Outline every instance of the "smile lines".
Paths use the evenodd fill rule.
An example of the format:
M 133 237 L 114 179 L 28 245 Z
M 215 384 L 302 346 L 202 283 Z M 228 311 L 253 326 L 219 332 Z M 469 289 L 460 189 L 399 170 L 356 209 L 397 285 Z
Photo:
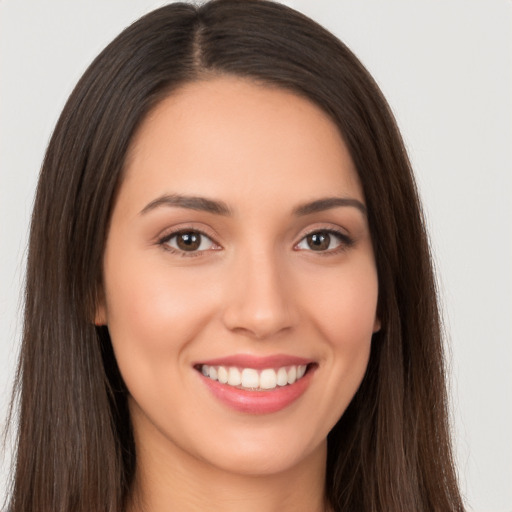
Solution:
M 280 387 L 290 385 L 301 379 L 307 371 L 307 365 L 294 365 L 282 367 L 275 369 L 270 368 L 259 370 L 251 368 L 245 368 L 241 369 L 237 367 L 223 366 L 217 366 L 202 364 L 199 368 L 202 374 L 208 378 L 230 386 L 253 391 L 271 390 Z

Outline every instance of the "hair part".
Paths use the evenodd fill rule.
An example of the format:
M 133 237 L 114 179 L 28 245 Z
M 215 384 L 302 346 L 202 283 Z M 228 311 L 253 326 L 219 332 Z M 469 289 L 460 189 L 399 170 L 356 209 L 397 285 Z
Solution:
M 157 104 L 184 84 L 226 74 L 293 91 L 322 108 L 337 125 L 354 161 L 365 194 L 379 280 L 378 314 L 383 328 L 374 335 L 369 365 L 361 387 L 328 438 L 326 494 L 335 511 L 463 511 L 452 459 L 448 424 L 443 352 L 434 276 L 419 200 L 407 155 L 391 111 L 373 79 L 345 45 L 313 21 L 287 7 L 263 0 L 216 0 L 199 7 L 181 3 L 168 5 L 148 14 L 121 33 L 92 63 L 73 91 L 57 123 L 43 163 L 32 217 L 26 282 L 24 332 L 17 378 L 19 414 L 18 439 L 10 512 L 123 512 L 134 479 L 136 453 L 127 404 L 127 391 L 119 373 L 106 327 L 96 327 L 92 321 L 101 292 L 103 256 L 110 218 L 131 142 L 142 121 Z

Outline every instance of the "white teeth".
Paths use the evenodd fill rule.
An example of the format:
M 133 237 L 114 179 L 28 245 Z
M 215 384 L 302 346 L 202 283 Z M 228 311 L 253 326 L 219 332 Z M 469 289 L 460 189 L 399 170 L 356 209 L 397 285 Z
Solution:
M 285 368 L 279 368 L 279 369 L 277 373 L 277 385 L 282 386 L 284 386 L 288 384 L 288 377 L 287 372 Z
M 201 373 L 206 377 L 234 387 L 239 387 L 252 390 L 270 390 L 274 389 L 278 386 L 284 386 L 292 384 L 303 377 L 306 373 L 307 365 L 295 365 L 274 369 L 270 368 L 259 371 L 252 368 L 245 368 L 201 365 Z
M 242 386 L 246 388 L 259 388 L 259 376 L 257 370 L 247 368 L 242 371 Z
M 277 384 L 277 377 L 276 372 L 272 369 L 265 369 L 260 373 L 260 378 L 259 387 L 263 389 L 274 389 Z
M 218 380 L 219 382 L 224 384 L 228 382 L 228 373 L 225 367 L 220 366 L 219 368 L 218 366 Z
M 230 367 L 228 370 L 228 384 L 231 386 L 239 386 L 242 382 L 242 378 L 239 370 L 235 367 Z

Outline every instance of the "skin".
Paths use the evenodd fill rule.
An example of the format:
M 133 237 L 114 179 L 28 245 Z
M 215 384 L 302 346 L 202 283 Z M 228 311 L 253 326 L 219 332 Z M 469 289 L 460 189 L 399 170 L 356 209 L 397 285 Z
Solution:
M 218 77 L 186 85 L 159 104 L 142 124 L 129 151 L 124 177 L 113 211 L 104 258 L 104 299 L 97 309 L 96 323 L 108 325 L 117 361 L 129 392 L 129 403 L 137 449 L 137 471 L 130 509 L 157 512 L 170 510 L 275 511 L 325 511 L 324 489 L 327 434 L 344 412 L 360 384 L 368 364 L 372 334 L 380 328 L 376 312 L 378 285 L 374 256 L 366 216 L 356 203 L 297 213 L 299 206 L 324 198 L 349 198 L 364 204 L 364 196 L 350 155 L 334 123 L 314 104 L 290 92 L 231 77 Z M 235 354 L 262 356 L 284 354 L 307 358 L 315 363 L 308 388 L 293 404 L 269 415 L 239 412 L 216 399 L 193 363 Z M 168 195 L 194 196 L 222 202 L 229 215 L 164 203 L 160 197 Z M 199 251 L 180 251 L 174 232 L 182 230 L 205 232 Z M 331 233 L 327 249 L 313 250 L 306 236 L 313 231 L 325 233 L 327 229 L 339 231 L 343 237 Z

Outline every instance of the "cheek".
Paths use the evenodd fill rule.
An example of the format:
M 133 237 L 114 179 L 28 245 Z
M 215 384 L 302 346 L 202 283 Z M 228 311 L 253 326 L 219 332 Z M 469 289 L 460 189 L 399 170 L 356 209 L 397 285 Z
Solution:
M 211 288 L 201 286 L 201 278 L 192 279 L 186 270 L 170 269 L 161 264 L 149 264 L 126 256 L 112 259 L 117 263 L 106 269 L 106 295 L 108 326 L 116 355 L 120 366 L 126 363 L 143 369 L 144 361 L 160 364 L 165 364 L 169 357 L 175 358 L 208 320 L 213 309 L 214 297 Z M 127 272 L 127 267 L 133 271 Z
M 358 258 L 350 259 L 350 264 L 335 266 L 327 272 L 319 272 L 315 275 L 309 274 L 308 281 L 304 281 L 300 291 L 302 296 L 306 297 L 305 292 L 309 289 L 308 300 L 303 302 L 309 309 L 309 317 L 313 323 L 314 333 L 320 333 L 318 340 L 321 356 L 320 366 L 322 378 L 320 383 L 321 389 L 315 397 L 315 410 L 324 412 L 317 419 L 317 429 L 323 432 L 326 426 L 330 430 L 344 413 L 360 385 L 367 369 L 376 319 L 378 288 L 377 276 L 373 259 Z
M 373 333 L 378 325 L 376 314 L 378 295 L 378 284 L 376 271 L 372 260 L 364 261 L 360 264 L 343 266 L 330 274 L 322 276 L 309 284 L 307 288 L 315 291 L 314 296 L 309 302 L 313 312 L 312 317 L 316 319 L 317 327 L 334 348 L 357 350 L 362 345 L 369 345 Z
M 329 368 L 330 389 L 334 395 L 325 398 L 339 405 L 339 410 L 333 413 L 333 418 L 337 420 L 353 397 L 366 371 L 369 358 L 373 334 L 377 325 L 376 312 L 378 296 L 378 281 L 373 259 L 359 258 L 357 264 L 341 265 L 330 275 L 316 280 L 314 300 L 310 300 L 315 326 L 326 344 L 328 356 L 324 364 Z

